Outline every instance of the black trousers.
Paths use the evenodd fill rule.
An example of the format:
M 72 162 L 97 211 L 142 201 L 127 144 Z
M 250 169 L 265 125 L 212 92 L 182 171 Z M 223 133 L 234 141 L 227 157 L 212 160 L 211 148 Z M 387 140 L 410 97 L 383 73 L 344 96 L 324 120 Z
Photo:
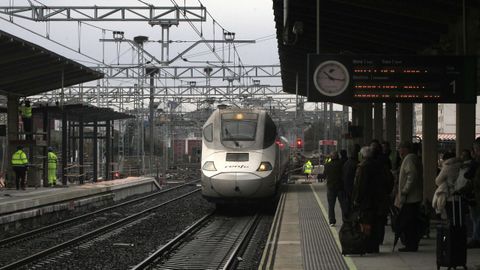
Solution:
M 415 250 L 418 249 L 419 242 L 422 236 L 421 233 L 421 228 L 419 219 L 420 211 L 420 203 L 419 202 L 415 203 L 405 203 L 400 211 L 399 218 L 400 219 L 399 230 L 405 235 L 404 242 L 406 248 Z
M 26 134 L 26 139 L 31 140 L 33 138 L 32 129 L 32 118 L 22 118 L 23 123 L 24 127 L 24 131 Z
M 341 208 L 342 214 L 342 218 L 345 219 L 345 213 L 347 212 L 345 204 L 345 198 L 344 200 L 345 195 L 343 190 L 339 190 L 335 188 L 328 188 L 327 186 L 327 193 L 328 211 L 328 215 L 329 223 L 332 224 L 336 224 L 335 209 L 336 200 L 338 199 Z
M 379 246 L 383 243 L 385 231 L 386 217 L 387 216 L 381 216 L 379 215 L 375 217 L 376 218 L 372 221 L 371 228 L 371 232 L 367 242 L 367 252 L 372 253 L 380 252 L 379 251 Z
M 25 189 L 26 185 L 26 174 L 27 168 L 22 166 L 13 166 L 13 169 L 15 173 L 16 177 L 16 189 L 19 190 L 21 185 L 22 190 L 23 189 Z

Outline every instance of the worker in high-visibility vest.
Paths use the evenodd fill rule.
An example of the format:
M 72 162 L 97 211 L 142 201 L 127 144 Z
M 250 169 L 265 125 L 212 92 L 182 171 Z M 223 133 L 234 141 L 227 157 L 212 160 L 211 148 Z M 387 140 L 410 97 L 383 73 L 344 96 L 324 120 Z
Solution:
M 31 139 L 33 138 L 32 129 L 32 108 L 29 100 L 26 100 L 20 104 L 19 110 L 22 120 L 23 124 L 24 132 L 26 135 L 26 139 Z
M 18 147 L 17 145 L 17 151 L 12 155 L 11 164 L 14 171 L 16 175 L 16 189 L 19 190 L 21 186 L 22 190 L 25 190 L 26 184 L 26 178 L 27 166 L 29 162 L 26 154 L 23 150 L 23 146 L 19 145 Z
M 306 160 L 308 161 L 304 164 L 303 169 L 304 172 L 306 176 L 306 180 L 308 181 L 313 169 L 313 166 L 310 160 Z
M 56 184 L 57 178 L 56 173 L 57 175 L 57 156 L 54 152 L 52 147 L 49 147 L 48 150 L 48 182 L 50 186 L 55 186 Z

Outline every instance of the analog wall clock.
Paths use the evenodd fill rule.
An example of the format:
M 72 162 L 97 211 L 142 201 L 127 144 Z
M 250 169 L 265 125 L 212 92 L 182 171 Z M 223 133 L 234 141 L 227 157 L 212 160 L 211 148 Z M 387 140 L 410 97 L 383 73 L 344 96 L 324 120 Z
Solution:
M 337 96 L 343 93 L 347 88 L 349 84 L 350 80 L 349 72 L 343 64 L 337 61 L 332 60 L 328 60 L 323 62 L 318 65 L 313 74 L 313 78 L 314 84 L 317 90 L 323 95 L 330 96 L 330 97 Z

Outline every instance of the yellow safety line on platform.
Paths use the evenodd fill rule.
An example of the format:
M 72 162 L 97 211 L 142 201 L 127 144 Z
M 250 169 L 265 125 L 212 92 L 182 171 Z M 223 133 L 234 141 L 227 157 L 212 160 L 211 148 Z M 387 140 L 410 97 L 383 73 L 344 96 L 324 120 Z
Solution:
M 319 197 L 313 186 L 315 185 L 310 185 L 310 186 L 318 204 L 321 209 L 325 218 L 326 216 L 327 218 L 328 214 Z M 342 256 L 347 265 L 350 270 L 357 270 L 357 269 L 353 261 L 350 257 L 346 256 Z M 331 231 L 336 243 L 340 250 L 341 250 L 341 246 L 337 231 L 336 231 L 334 227 L 329 227 Z

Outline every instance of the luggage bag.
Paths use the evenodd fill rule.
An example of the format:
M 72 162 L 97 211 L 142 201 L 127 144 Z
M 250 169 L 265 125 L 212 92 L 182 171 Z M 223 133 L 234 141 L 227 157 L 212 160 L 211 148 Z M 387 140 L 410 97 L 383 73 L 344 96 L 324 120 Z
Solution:
M 467 257 L 467 246 L 466 242 L 467 238 L 466 226 L 463 222 L 462 205 L 460 196 L 454 196 L 452 202 L 452 220 L 437 225 L 437 241 L 436 254 L 437 270 L 441 267 L 456 268 L 457 266 L 461 266 L 465 269 L 467 269 L 466 263 Z
M 358 222 L 352 221 L 345 221 L 342 226 L 339 232 L 339 239 L 341 244 L 342 250 L 342 255 L 364 255 L 366 252 L 366 240 L 367 236 L 361 232 Z

